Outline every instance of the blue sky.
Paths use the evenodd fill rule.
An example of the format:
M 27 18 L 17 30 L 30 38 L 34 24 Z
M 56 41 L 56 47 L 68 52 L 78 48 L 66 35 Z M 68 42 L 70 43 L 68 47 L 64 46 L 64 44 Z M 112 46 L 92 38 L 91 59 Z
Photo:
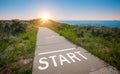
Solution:
M 0 0 L 0 19 L 27 19 L 40 18 L 42 14 L 47 13 L 48 13 L 51 19 L 58 20 L 120 20 L 120 0 Z

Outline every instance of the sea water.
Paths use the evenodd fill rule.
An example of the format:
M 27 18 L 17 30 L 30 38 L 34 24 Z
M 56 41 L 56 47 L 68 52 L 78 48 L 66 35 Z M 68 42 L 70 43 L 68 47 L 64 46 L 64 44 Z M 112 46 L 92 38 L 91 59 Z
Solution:
M 114 20 L 116 21 L 112 20 L 83 20 L 79 21 L 73 20 L 66 20 L 68 21 L 64 20 L 60 21 L 62 20 L 58 21 L 60 22 L 73 25 L 80 25 L 89 26 L 87 25 L 96 26 L 101 26 L 114 27 L 119 27 L 120 29 L 120 20 Z

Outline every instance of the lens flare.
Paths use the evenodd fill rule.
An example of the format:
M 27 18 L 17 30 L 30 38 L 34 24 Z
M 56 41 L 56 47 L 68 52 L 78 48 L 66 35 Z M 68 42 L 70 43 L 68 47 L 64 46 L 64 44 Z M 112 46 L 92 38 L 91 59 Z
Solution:
M 40 17 L 45 21 L 47 21 L 49 18 L 48 14 L 44 14 Z

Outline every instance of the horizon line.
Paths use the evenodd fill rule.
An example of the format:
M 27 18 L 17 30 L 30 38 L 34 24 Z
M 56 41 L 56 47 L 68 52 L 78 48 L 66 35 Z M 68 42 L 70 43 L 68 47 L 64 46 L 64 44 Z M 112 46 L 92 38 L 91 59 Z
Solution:
M 82 20 L 76 19 L 71 19 L 73 20 L 69 19 L 61 19 L 57 20 L 53 19 L 49 19 L 49 20 L 62 21 L 120 21 L 120 19 L 116 20 L 118 19 L 80 19 Z M 30 20 L 37 19 L 42 19 L 40 18 L 27 19 L 20 19 L 16 18 L 14 19 L 0 19 L 1 20 L 17 20 L 15 19 L 20 20 Z

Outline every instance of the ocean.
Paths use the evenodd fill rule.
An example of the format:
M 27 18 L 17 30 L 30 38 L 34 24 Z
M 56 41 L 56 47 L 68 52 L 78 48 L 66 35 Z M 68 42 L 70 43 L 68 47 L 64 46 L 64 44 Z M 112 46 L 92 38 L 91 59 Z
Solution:
M 120 29 L 120 19 L 119 21 L 115 20 L 116 21 L 107 20 L 103 20 L 105 21 L 101 20 L 94 20 L 96 21 L 92 20 L 87 20 L 83 21 L 85 20 L 77 21 L 73 20 L 75 21 L 72 20 L 69 20 L 65 21 L 67 20 L 61 20 L 63 21 L 58 21 L 60 22 L 73 25 L 82 25 L 86 26 L 90 25 L 95 26 L 101 26 L 114 27 L 119 27 Z

